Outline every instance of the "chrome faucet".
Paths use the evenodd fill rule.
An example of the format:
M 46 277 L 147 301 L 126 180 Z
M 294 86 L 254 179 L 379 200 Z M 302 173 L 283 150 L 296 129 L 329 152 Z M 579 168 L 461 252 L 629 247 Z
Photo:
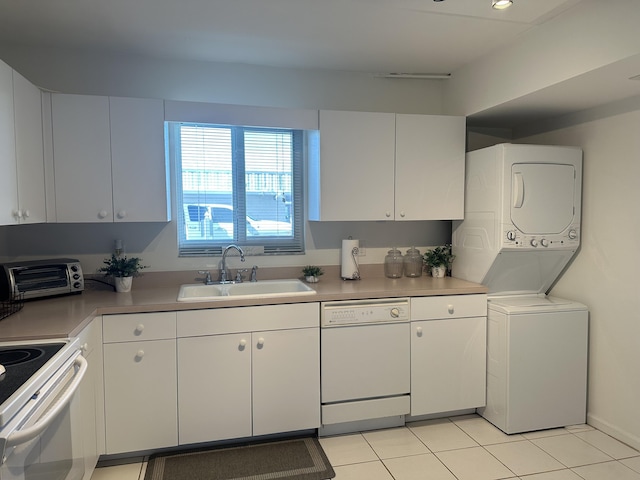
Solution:
M 234 249 L 240 254 L 240 258 L 242 262 L 245 262 L 245 257 L 242 248 L 234 244 L 231 244 L 224 249 L 221 262 L 220 283 L 229 283 L 228 277 L 228 273 L 226 265 L 226 256 L 229 250 Z
M 199 270 L 198 273 L 202 275 L 205 275 L 205 277 L 206 278 L 202 279 L 205 285 L 211 285 L 215 282 L 212 281 L 211 274 L 209 271 L 203 270 Z M 195 279 L 198 280 L 200 279 Z

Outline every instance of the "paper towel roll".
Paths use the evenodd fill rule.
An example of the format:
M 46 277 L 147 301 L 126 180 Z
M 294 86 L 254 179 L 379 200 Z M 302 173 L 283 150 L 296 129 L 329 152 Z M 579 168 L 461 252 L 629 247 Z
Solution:
M 342 242 L 341 265 L 341 278 L 347 280 L 355 280 L 360 278 L 359 269 L 357 261 L 357 257 L 359 249 L 359 240 L 355 239 L 344 239 Z

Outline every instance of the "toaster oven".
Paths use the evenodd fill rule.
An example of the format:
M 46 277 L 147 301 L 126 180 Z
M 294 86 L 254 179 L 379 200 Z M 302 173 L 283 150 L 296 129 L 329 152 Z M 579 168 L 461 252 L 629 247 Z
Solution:
M 79 261 L 75 259 L 65 258 L 52 259 L 8 263 L 2 264 L 0 271 L 0 300 L 11 300 L 21 298 L 25 300 L 43 297 L 76 293 L 84 291 L 84 279 L 82 269 Z

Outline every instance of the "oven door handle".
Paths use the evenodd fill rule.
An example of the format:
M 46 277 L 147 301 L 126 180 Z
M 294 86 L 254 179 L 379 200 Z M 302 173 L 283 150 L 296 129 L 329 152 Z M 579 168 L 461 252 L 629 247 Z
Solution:
M 7 448 L 25 443 L 35 438 L 47 429 L 61 411 L 70 403 L 72 398 L 79 386 L 88 368 L 88 363 L 82 355 L 78 355 L 73 363 L 74 367 L 79 367 L 75 373 L 73 379 L 69 384 L 65 391 L 61 394 L 57 402 L 33 425 L 27 428 L 12 433 L 7 437 L 5 449 Z

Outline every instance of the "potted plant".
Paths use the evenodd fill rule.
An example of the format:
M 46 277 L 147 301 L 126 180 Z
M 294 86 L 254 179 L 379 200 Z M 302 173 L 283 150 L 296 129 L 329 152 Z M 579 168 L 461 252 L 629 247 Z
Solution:
M 434 277 L 444 277 L 450 268 L 455 257 L 452 253 L 451 244 L 446 244 L 426 251 L 424 255 L 424 261 L 428 272 L 429 270 Z
M 141 264 L 141 259 L 137 257 L 128 258 L 125 256 L 117 256 L 113 253 L 111 257 L 104 260 L 105 266 L 98 269 L 99 272 L 103 272 L 106 276 L 113 276 L 115 287 L 117 292 L 130 292 L 133 277 L 140 275 L 139 271 L 148 267 Z
M 314 283 L 318 282 L 318 277 L 324 274 L 323 270 L 317 266 L 309 265 L 304 267 L 303 267 L 302 271 L 305 278 L 308 283 Z

